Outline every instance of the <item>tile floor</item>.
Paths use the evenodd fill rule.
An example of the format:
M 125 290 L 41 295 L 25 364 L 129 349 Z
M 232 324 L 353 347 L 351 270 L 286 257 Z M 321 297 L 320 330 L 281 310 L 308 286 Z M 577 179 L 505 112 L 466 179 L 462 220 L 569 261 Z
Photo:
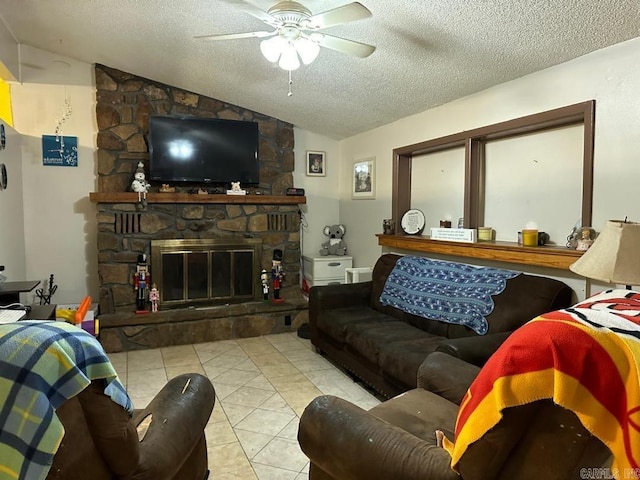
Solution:
M 206 430 L 211 480 L 239 479 L 244 480 L 299 480 L 308 478 L 309 461 L 297 444 L 297 434 L 299 418 L 307 404 L 318 395 L 329 394 L 344 398 L 365 409 L 375 406 L 379 400 L 314 351 L 309 341 L 299 338 L 294 332 L 268 336 L 109 354 L 111 360 L 127 389 L 136 408 L 144 407 L 171 377 L 192 371 L 205 374 L 211 379 L 216 391 L 216 403 Z

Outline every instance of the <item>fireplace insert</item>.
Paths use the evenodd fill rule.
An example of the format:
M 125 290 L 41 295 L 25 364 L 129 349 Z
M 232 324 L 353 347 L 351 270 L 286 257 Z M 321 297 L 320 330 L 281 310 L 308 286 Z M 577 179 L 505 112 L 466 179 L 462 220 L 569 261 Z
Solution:
M 194 307 L 260 300 L 260 273 L 262 240 L 253 238 L 232 239 L 185 239 L 151 240 L 151 270 L 152 280 L 160 291 L 160 305 L 164 308 L 175 308 Z

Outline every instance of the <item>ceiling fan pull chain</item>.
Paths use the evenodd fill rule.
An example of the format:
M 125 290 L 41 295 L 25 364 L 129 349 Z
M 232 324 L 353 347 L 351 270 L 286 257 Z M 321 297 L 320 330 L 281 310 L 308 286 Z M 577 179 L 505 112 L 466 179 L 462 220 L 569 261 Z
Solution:
M 288 84 L 288 91 L 287 96 L 290 97 L 293 95 L 292 88 L 292 82 L 293 84 L 292 77 L 292 72 L 290 69 L 288 72 L 289 79 Z

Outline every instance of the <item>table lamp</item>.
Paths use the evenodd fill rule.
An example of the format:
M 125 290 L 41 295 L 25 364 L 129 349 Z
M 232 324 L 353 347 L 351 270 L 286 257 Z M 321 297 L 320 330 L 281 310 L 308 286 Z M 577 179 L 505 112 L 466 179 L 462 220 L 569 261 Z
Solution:
M 571 271 L 585 277 L 609 283 L 625 285 L 629 290 L 634 285 L 640 285 L 640 223 L 630 222 L 619 220 L 609 220 L 600 234 L 588 250 L 575 262 L 569 267 Z

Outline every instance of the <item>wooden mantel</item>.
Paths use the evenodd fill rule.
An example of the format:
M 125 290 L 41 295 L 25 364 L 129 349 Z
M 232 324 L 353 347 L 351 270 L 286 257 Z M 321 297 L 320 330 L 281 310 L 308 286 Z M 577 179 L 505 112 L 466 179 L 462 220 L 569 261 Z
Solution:
M 570 265 L 576 261 L 584 252 L 571 249 L 565 247 L 551 246 L 526 247 L 512 242 L 488 242 L 468 243 L 433 240 L 426 236 L 396 235 L 377 234 L 378 245 L 400 249 L 423 252 L 513 263 L 568 270 Z
M 208 194 L 168 193 L 148 193 L 146 197 L 147 203 L 167 203 L 210 204 L 250 204 L 257 205 L 261 204 L 266 205 L 293 205 L 306 204 L 306 196 L 264 195 L 242 195 Z M 138 194 L 133 192 L 90 192 L 90 201 L 96 203 L 138 203 Z

